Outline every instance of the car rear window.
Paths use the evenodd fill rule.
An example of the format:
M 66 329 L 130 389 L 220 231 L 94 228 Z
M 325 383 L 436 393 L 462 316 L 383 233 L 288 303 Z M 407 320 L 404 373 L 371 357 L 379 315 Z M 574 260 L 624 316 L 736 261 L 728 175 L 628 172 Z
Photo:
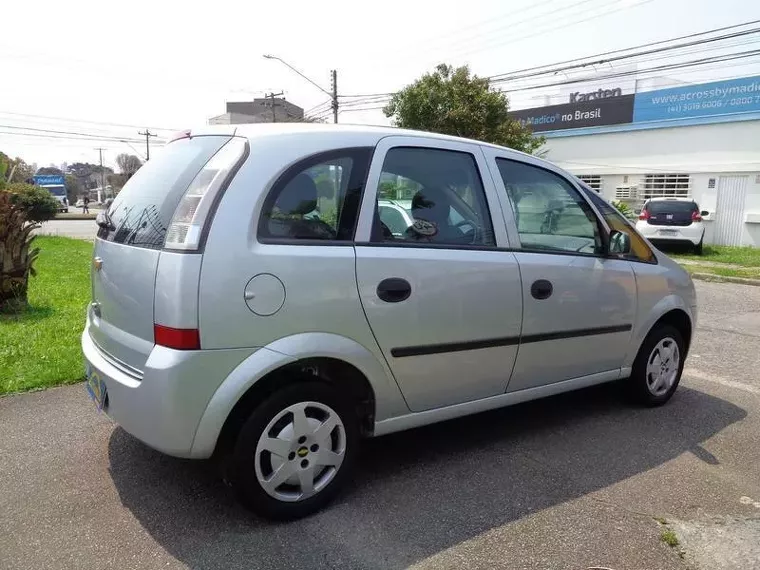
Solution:
M 191 182 L 205 164 L 232 137 L 226 136 L 198 136 L 178 140 L 169 144 L 151 160 L 139 169 L 118 194 L 108 210 L 109 227 L 99 227 L 98 238 L 117 243 L 152 249 L 161 249 L 164 244 L 166 232 L 181 198 Z
M 694 211 L 698 211 L 698 206 L 693 202 L 674 201 L 667 200 L 665 201 L 652 201 L 645 207 L 651 214 L 672 213 L 690 213 Z

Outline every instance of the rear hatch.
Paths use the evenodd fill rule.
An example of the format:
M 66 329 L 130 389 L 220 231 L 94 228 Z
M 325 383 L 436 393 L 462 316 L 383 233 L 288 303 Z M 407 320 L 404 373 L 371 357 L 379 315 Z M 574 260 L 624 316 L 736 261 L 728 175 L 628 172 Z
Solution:
M 99 229 L 94 249 L 92 276 L 92 292 L 93 302 L 90 308 L 90 335 L 106 359 L 126 373 L 139 378 L 154 344 L 154 292 L 157 268 L 168 228 L 184 192 L 206 163 L 231 137 L 216 135 L 184 138 L 171 143 L 137 171 L 116 197 L 106 213 L 98 216 Z
M 694 222 L 693 217 L 695 212 L 699 212 L 697 205 L 691 201 L 665 200 L 659 201 L 650 201 L 646 207 L 648 214 L 647 222 L 651 225 L 662 226 L 689 226 Z

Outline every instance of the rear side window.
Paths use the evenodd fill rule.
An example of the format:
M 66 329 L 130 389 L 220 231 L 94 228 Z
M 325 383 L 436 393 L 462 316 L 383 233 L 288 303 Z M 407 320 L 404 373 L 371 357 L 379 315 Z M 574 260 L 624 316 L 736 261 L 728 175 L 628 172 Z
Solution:
M 137 171 L 116 197 L 108 211 L 110 226 L 99 228 L 98 237 L 107 241 L 152 249 L 161 249 L 164 244 L 166 233 L 176 209 L 186 189 L 204 165 L 232 137 L 226 136 L 199 136 L 178 140 L 170 144 Z
M 370 148 L 352 148 L 324 153 L 310 157 L 287 170 L 276 183 L 265 201 L 258 227 L 258 238 L 262 241 L 289 242 L 293 240 L 352 241 L 371 154 Z
M 382 200 L 378 200 L 372 241 L 413 244 L 423 247 L 429 244 L 441 246 L 496 246 L 484 189 L 475 158 L 469 153 L 444 149 L 416 147 L 397 147 L 389 150 L 384 161 L 378 191 L 379 196 L 394 195 L 398 198 L 411 195 L 408 220 L 402 215 L 390 220 L 384 210 Z

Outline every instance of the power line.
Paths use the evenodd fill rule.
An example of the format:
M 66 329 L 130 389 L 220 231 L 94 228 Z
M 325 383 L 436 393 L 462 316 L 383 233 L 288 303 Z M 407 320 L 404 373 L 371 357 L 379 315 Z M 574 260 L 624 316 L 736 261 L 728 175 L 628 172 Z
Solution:
M 660 66 L 643 70 L 634 70 L 598 76 L 593 78 L 594 81 L 636 75 L 641 75 L 652 72 L 683 68 L 738 59 L 742 59 L 756 55 L 760 55 L 760 50 L 752 50 L 735 54 L 728 54 L 724 56 L 718 56 L 674 64 Z M 506 93 L 520 91 L 526 91 L 540 88 L 590 82 L 588 78 L 575 79 L 537 85 L 527 86 L 501 91 Z
M 28 137 L 48 139 L 54 140 L 59 139 L 69 141 L 83 141 L 110 142 L 119 143 L 128 142 L 125 138 L 109 138 L 85 136 L 70 136 L 50 134 L 27 133 L 19 132 L 0 131 L 1 135 L 9 136 Z M 136 142 L 133 139 L 132 142 Z
M 630 54 L 620 57 L 587 61 L 593 58 L 602 58 L 606 56 L 678 41 L 697 37 L 751 25 L 760 22 L 759 19 L 737 24 L 713 29 L 650 43 L 600 53 L 550 64 L 516 70 L 485 77 L 493 83 L 503 82 L 543 75 L 548 75 L 598 64 L 604 64 L 625 59 L 639 58 L 643 55 L 668 51 L 744 36 L 759 32 L 760 28 L 753 29 L 711 38 L 655 49 Z M 383 97 L 390 98 L 397 92 L 342 95 L 356 99 L 341 104 L 347 106 L 357 102 L 368 103 Z M 652 58 L 642 60 L 636 63 L 641 63 L 663 58 Z M 580 62 L 576 66 L 556 67 L 576 62 Z M 595 77 L 584 78 L 584 81 L 594 81 Z M 522 73 L 536 71 L 534 74 L 518 75 Z M 685 55 L 691 52 L 685 52 L 681 54 L 674 54 L 674 56 Z M 697 49 L 690 53 L 698 53 Z M 731 47 L 729 45 L 720 47 Z
M 504 37 L 506 30 L 510 35 L 519 30 L 525 24 L 529 24 L 521 31 L 526 31 L 536 26 L 529 23 L 551 16 L 552 19 L 557 18 L 561 19 L 587 13 L 592 11 L 607 8 L 619 1 L 614 0 L 593 6 L 586 7 L 574 14 L 571 12 L 586 4 L 598 1 L 596 0 L 580 0 L 580 1 L 562 6 L 555 9 L 540 13 L 530 17 L 510 22 L 485 34 L 477 34 L 447 43 L 441 47 L 431 46 L 423 49 L 421 53 L 428 53 L 434 50 L 438 54 L 442 49 L 444 53 L 453 53 L 456 58 L 457 52 L 451 52 L 452 47 L 456 50 L 472 48 L 480 42 L 484 41 L 488 43 Z M 572 11 L 567 14 L 560 14 L 569 10 Z M 470 54 L 466 50 L 463 55 Z
M 600 18 L 616 13 L 645 5 L 654 0 L 644 0 L 634 4 L 630 4 L 614 9 L 584 18 L 564 23 L 560 25 L 541 29 L 532 33 L 515 37 L 511 37 L 504 41 L 490 42 L 480 47 L 466 51 L 452 54 L 451 58 L 468 56 L 476 53 L 514 43 L 537 36 Z M 587 12 L 599 9 L 595 7 L 590 10 L 584 11 Z
M 490 83 L 495 83 L 549 74 L 554 74 L 569 70 L 582 68 L 591 65 L 600 65 L 637 57 L 699 45 L 743 36 L 760 32 L 760 28 L 754 28 L 752 29 L 716 37 L 696 40 L 675 45 L 651 49 L 640 52 L 634 54 L 624 55 L 603 59 L 593 60 L 592 61 L 563 67 L 553 67 L 546 71 L 517 75 L 507 73 L 489 77 Z
M 12 112 L 4 111 L 0 111 L 0 115 L 7 115 L 23 117 L 43 119 L 50 120 L 54 120 L 62 122 L 90 124 L 106 126 L 112 126 L 130 128 L 144 128 L 139 125 L 135 125 L 118 123 L 113 123 L 76 119 L 72 119 L 60 117 Z M 154 127 L 148 127 L 152 129 L 162 131 L 174 131 L 181 130 L 176 128 Z
M 48 129 L 44 129 L 11 125 L 0 125 L 0 128 L 39 132 L 44 133 L 74 135 L 82 137 L 88 137 L 93 139 L 116 140 L 126 139 L 126 137 L 111 136 L 91 133 L 87 133 L 68 131 L 63 131 Z M 140 142 L 136 139 L 129 139 L 133 142 Z
M 651 42 L 630 47 L 618 49 L 564 61 L 534 67 L 515 70 L 507 74 L 521 73 L 527 71 L 533 71 L 544 68 L 582 61 L 591 58 L 597 58 L 642 48 L 649 48 L 653 46 L 682 40 L 736 28 L 760 23 L 760 19 L 724 27 L 712 29 L 701 32 L 689 34 L 673 38 Z M 506 74 L 498 74 L 488 77 L 489 80 Z

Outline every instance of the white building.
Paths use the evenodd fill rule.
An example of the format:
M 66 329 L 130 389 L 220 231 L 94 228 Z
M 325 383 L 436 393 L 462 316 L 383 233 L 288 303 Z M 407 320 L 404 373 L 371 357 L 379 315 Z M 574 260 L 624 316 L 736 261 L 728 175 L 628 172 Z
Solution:
M 596 91 L 589 101 L 519 111 L 515 113 L 518 119 L 537 124 L 533 129 L 546 137 L 546 157 L 582 179 L 609 199 L 621 199 L 638 209 L 646 198 L 660 196 L 690 197 L 711 214 L 706 217 L 706 243 L 760 246 L 760 77 L 749 78 L 641 92 L 621 96 L 609 94 L 616 86 Z

